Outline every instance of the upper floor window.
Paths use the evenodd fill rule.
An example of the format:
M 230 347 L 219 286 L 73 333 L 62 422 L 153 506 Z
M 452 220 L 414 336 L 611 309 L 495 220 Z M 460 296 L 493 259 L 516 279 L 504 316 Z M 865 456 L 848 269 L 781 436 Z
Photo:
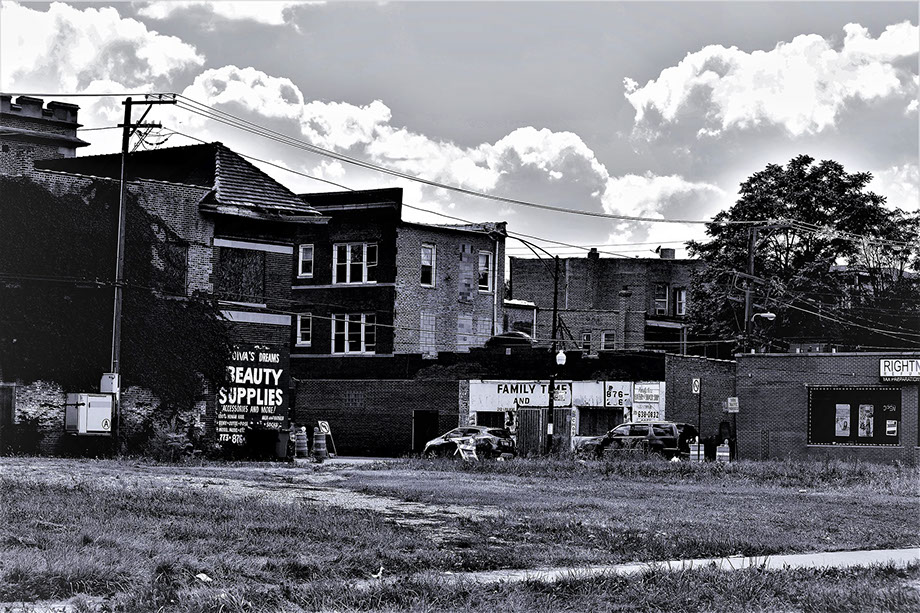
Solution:
M 582 333 L 582 350 L 590 352 L 591 346 L 592 335 L 589 331 L 588 333 Z
M 332 353 L 339 354 L 374 354 L 376 349 L 376 314 L 366 313 L 368 314 L 339 314 L 333 315 L 333 326 Z
M 480 292 L 491 292 L 493 287 L 492 268 L 492 253 L 488 251 L 480 251 L 478 262 L 478 287 Z
M 421 263 L 420 284 L 429 287 L 435 287 L 436 250 L 434 245 L 424 243 L 421 247 Z
M 371 283 L 376 282 L 376 273 L 378 256 L 377 243 L 349 243 L 347 244 L 334 244 L 333 273 L 333 284 L 358 283 Z
M 219 252 L 217 289 L 221 299 L 249 303 L 261 303 L 264 299 L 265 252 L 256 250 L 221 247 Z
M 680 316 L 686 316 L 686 310 L 687 290 L 682 288 L 674 290 L 675 300 L 675 315 Z
M 305 244 L 299 246 L 299 254 L 298 277 L 305 278 L 313 277 L 314 263 L 314 249 L 312 244 Z
M 615 333 L 611 331 L 606 331 L 602 333 L 602 350 L 615 350 Z
M 312 316 L 309 314 L 297 314 L 297 329 L 296 346 L 310 346 L 312 343 Z
M 158 253 L 163 265 L 163 289 L 167 294 L 185 295 L 187 289 L 188 245 L 181 243 L 169 241 L 162 244 L 162 250 Z
M 669 288 L 667 284 L 661 283 L 655 284 L 655 315 L 668 315 L 668 300 Z

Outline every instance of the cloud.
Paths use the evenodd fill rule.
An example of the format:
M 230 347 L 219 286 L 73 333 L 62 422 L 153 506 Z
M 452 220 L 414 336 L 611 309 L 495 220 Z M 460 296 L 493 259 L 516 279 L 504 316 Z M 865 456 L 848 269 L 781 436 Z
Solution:
M 248 111 L 272 118 L 291 119 L 299 119 L 304 101 L 302 92 L 291 80 L 283 77 L 275 77 L 250 67 L 245 68 L 229 65 L 220 68 L 207 70 L 198 75 L 192 84 L 182 92 L 185 96 L 209 105 L 235 104 Z
M 643 86 L 628 77 L 624 80 L 625 97 L 634 108 L 637 133 L 650 139 L 657 136 L 659 127 L 690 122 L 699 124 L 699 136 L 715 136 L 728 129 L 753 129 L 765 124 L 782 126 L 792 136 L 818 133 L 834 126 L 841 112 L 854 100 L 869 102 L 891 97 L 916 96 L 916 76 L 904 60 L 916 56 L 920 47 L 919 28 L 906 21 L 889 27 L 875 39 L 867 29 L 852 22 L 844 27 L 845 36 L 839 51 L 832 42 L 816 34 L 796 36 L 791 42 L 780 42 L 773 50 L 748 53 L 733 47 L 710 45 L 688 55 L 675 66 L 669 67 Z
M 137 20 L 122 18 L 115 8 L 79 9 L 60 3 L 52 3 L 47 11 L 39 11 L 9 2 L 2 2 L 3 18 L 0 22 L 0 56 L 3 62 L 1 87 L 7 90 L 49 87 L 56 91 L 85 91 L 94 83 L 108 82 L 120 85 L 119 90 L 167 86 L 178 73 L 203 65 L 204 59 L 194 47 L 175 37 L 162 35 Z
M 161 20 L 168 19 L 178 14 L 192 10 L 199 10 L 220 18 L 232 21 L 251 21 L 268 25 L 283 25 L 290 22 L 290 8 L 305 4 L 323 4 L 323 2 L 268 1 L 215 1 L 195 0 L 173 1 L 154 1 L 138 9 L 138 15 L 152 19 Z
M 602 199 L 605 212 L 625 215 L 662 218 L 668 213 L 668 217 L 688 219 L 699 219 L 702 211 L 711 211 L 716 203 L 721 204 L 726 194 L 722 189 L 713 184 L 702 182 L 690 182 L 677 175 L 658 176 L 649 172 L 642 175 L 629 174 L 609 179 Z
M 886 205 L 892 209 L 898 208 L 910 212 L 920 212 L 920 166 L 915 163 L 906 163 L 902 165 L 897 165 L 873 173 L 873 179 L 869 186 L 870 190 L 887 198 Z

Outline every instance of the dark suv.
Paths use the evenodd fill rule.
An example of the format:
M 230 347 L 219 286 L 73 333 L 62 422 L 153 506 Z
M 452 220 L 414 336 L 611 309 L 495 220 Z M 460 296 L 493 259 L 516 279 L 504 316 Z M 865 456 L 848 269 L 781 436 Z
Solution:
M 604 436 L 584 438 L 579 441 L 575 452 L 600 457 L 608 450 L 633 449 L 660 454 L 667 458 L 689 456 L 689 443 L 698 436 L 696 428 L 689 424 L 660 421 L 652 422 L 628 422 L 615 427 Z

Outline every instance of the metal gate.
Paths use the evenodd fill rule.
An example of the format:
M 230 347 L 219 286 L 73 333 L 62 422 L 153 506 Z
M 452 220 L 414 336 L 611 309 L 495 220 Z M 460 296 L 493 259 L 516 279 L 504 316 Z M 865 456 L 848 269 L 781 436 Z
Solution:
M 522 456 L 531 455 L 538 455 L 544 452 L 546 426 L 548 415 L 548 409 L 536 408 L 532 409 L 517 409 L 517 438 L 516 445 L 518 454 Z

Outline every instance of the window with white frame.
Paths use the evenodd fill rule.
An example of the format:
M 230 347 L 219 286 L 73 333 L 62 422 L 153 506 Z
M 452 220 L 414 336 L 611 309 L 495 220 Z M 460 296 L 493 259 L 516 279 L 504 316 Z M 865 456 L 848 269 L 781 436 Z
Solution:
M 478 261 L 478 287 L 480 292 L 491 292 L 493 287 L 492 268 L 492 253 L 488 251 L 480 251 Z
M 434 244 L 423 244 L 421 247 L 421 261 L 420 284 L 427 287 L 435 287 L 436 258 L 436 249 Z
M 615 333 L 611 331 L 606 331 L 602 333 L 602 350 L 615 350 Z
M 312 244 L 304 244 L 299 246 L 299 256 L 298 277 L 303 278 L 309 278 L 313 277 L 314 263 L 314 249 Z
M 663 283 L 659 283 L 655 285 L 655 294 L 654 298 L 655 302 L 655 315 L 668 315 L 668 292 L 669 288 L 667 284 Z
M 585 333 L 582 333 L 582 350 L 590 352 L 591 346 L 592 335 L 589 331 Z
M 376 314 L 333 314 L 332 354 L 373 354 L 376 350 Z
M 675 299 L 675 315 L 680 316 L 686 316 L 686 310 L 687 290 L 683 288 L 679 288 L 674 291 Z
M 335 244 L 333 248 L 333 284 L 373 283 L 378 278 L 376 274 L 378 255 L 377 243 L 348 243 L 346 244 Z
M 309 314 L 297 314 L 297 327 L 296 346 L 310 346 L 312 342 L 312 316 Z

